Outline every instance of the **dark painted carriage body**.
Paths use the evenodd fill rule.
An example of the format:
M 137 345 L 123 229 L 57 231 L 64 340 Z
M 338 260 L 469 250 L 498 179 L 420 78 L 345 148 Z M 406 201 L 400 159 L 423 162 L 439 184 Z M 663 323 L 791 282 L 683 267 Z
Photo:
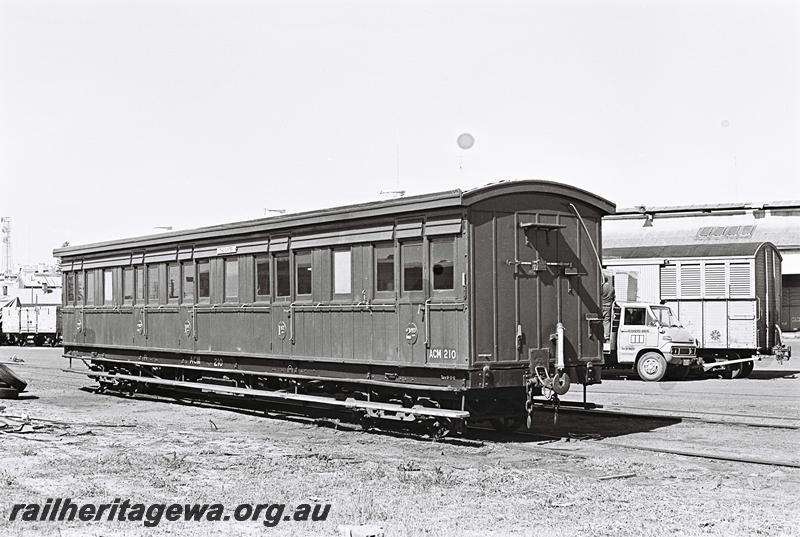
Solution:
M 453 191 L 84 246 L 57 249 L 67 284 L 63 314 L 65 355 L 88 358 L 105 369 L 116 367 L 131 371 L 157 364 L 163 375 L 195 379 L 202 375 L 233 376 L 244 373 L 265 379 L 336 383 L 339 388 L 366 386 L 395 398 L 398 394 L 434 394 L 443 406 L 469 406 L 470 394 L 510 392 L 516 397 L 524 388 L 532 356 L 555 358 L 554 338 L 559 321 L 564 327 L 564 364 L 574 380 L 584 381 L 586 363 L 593 363 L 597 372 L 602 361 L 602 327 L 591 319 L 599 316 L 600 269 L 593 247 L 601 242 L 601 217 L 615 210 L 611 203 L 574 187 L 545 181 L 505 182 L 466 192 Z M 198 285 L 198 264 L 209 262 L 209 299 L 199 299 L 196 284 L 193 299 L 184 301 L 171 276 L 189 274 Z M 336 269 L 335 252 L 348 252 L 350 275 L 349 293 L 335 293 Z M 277 260 L 289 257 L 290 296 L 276 297 Z M 152 280 L 141 282 L 153 297 L 139 302 L 122 279 L 140 271 Z M 269 294 L 257 294 L 257 262 L 269 263 Z M 422 289 L 405 291 L 420 272 L 409 258 L 417 250 L 421 253 Z M 310 267 L 312 292 L 298 295 L 298 281 Z M 226 271 L 238 274 L 235 290 L 226 289 Z M 394 274 L 389 284 L 386 263 L 390 252 Z M 381 289 L 377 284 L 379 256 L 383 260 Z M 90 305 L 76 295 L 81 281 Z

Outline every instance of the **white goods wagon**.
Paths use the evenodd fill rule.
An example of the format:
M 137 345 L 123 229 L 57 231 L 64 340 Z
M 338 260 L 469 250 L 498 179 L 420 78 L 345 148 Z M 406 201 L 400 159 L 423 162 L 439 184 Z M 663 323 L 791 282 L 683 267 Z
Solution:
M 6 303 L 2 308 L 2 315 L 0 319 L 0 342 L 23 345 L 29 341 L 38 346 L 47 344 L 54 345 L 60 341 L 61 335 L 59 306 L 54 304 L 31 304 L 23 303 L 18 297 Z

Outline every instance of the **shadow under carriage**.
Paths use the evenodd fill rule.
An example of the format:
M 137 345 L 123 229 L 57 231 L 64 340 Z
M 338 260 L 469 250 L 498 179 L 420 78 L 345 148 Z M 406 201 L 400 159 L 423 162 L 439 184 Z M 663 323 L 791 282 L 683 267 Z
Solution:
M 467 436 L 471 438 L 490 440 L 496 442 L 537 442 L 565 438 L 580 440 L 599 440 L 633 434 L 650 432 L 681 423 L 683 419 L 672 417 L 630 416 L 600 415 L 595 412 L 589 414 L 577 409 L 563 407 L 559 410 L 557 422 L 541 419 L 534 422 L 534 427 L 529 430 L 524 428 L 506 433 L 496 433 L 481 429 L 468 429 Z M 539 411 L 540 414 L 544 412 L 552 413 L 552 409 L 547 408 Z

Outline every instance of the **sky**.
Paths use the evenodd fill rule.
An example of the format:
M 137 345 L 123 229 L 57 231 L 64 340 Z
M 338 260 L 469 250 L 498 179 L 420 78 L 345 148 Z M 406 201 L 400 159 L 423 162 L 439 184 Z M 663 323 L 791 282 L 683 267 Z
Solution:
M 51 261 L 53 247 L 156 233 L 161 225 L 179 229 L 264 217 L 266 209 L 300 211 L 387 198 L 381 191 L 405 190 L 407 195 L 478 186 L 509 179 L 546 179 L 572 184 L 596 193 L 622 206 L 800 199 L 800 39 L 800 9 L 797 2 L 755 1 L 340 1 L 74 1 L 0 0 L 0 215 L 12 218 L 12 257 L 15 265 Z M 471 133 L 476 143 L 465 151 L 455 143 L 461 133 Z

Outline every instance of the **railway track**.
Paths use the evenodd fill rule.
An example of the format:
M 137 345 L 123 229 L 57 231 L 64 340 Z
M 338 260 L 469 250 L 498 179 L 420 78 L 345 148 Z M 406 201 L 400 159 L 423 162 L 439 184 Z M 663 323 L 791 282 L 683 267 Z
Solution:
M 777 467 L 800 468 L 800 463 L 777 458 L 710 452 L 706 447 L 679 442 L 673 447 L 669 439 L 658 439 L 661 445 L 647 446 L 619 440 L 620 434 L 614 440 L 595 434 L 581 434 L 579 427 L 557 435 L 523 431 L 508 433 L 498 433 L 492 430 L 471 426 L 465 438 L 445 439 L 458 443 L 464 441 L 469 442 L 478 439 L 492 442 L 501 439 L 513 440 L 526 443 L 528 448 L 567 457 L 593 457 L 593 448 L 600 447 L 604 449 L 640 451 L 709 460 Z M 595 418 L 605 417 L 613 419 L 626 418 L 644 420 L 674 420 L 730 426 L 759 427 L 768 430 L 800 430 L 800 418 L 792 416 L 782 416 L 759 414 L 742 414 L 707 411 L 700 412 L 677 409 L 619 405 L 612 409 L 587 409 L 563 406 L 558 411 L 563 414 L 591 416 Z M 570 439 L 575 449 L 560 449 L 542 444 L 542 440 L 557 440 Z M 39 364 L 10 362 L 9 364 L 32 369 L 50 369 Z M 231 407 L 223 403 L 222 407 Z
M 794 416 L 781 416 L 757 414 L 727 413 L 723 412 L 703 411 L 696 411 L 681 409 L 668 409 L 652 407 L 642 407 L 627 405 L 606 405 L 617 408 L 639 410 L 676 413 L 709 415 L 714 416 L 725 416 L 739 418 L 768 419 L 783 420 L 800 421 L 800 417 Z
M 727 453 L 719 453 L 717 449 L 710 451 L 706 445 L 693 445 L 684 441 L 676 441 L 665 437 L 647 435 L 647 443 L 657 442 L 661 445 L 645 445 L 617 439 L 635 433 L 625 433 L 613 432 L 613 427 L 606 429 L 612 432 L 608 435 L 601 433 L 585 433 L 586 425 L 579 422 L 572 426 L 568 425 L 560 433 L 550 434 L 534 431 L 520 430 L 510 433 L 508 438 L 528 442 L 535 439 L 540 441 L 537 446 L 538 451 L 545 450 L 567 455 L 573 454 L 583 458 L 587 457 L 586 451 L 579 448 L 575 450 L 549 449 L 540 444 L 542 440 L 549 442 L 564 440 L 581 442 L 588 442 L 587 447 L 601 446 L 613 449 L 621 449 L 659 453 L 702 459 L 791 468 L 800 468 L 800 462 L 773 457 L 764 457 Z M 619 405 L 619 410 L 603 409 L 586 409 L 575 406 L 561 406 L 558 413 L 570 416 L 590 416 L 594 418 L 677 421 L 738 427 L 756 427 L 768 430 L 800 430 L 800 418 L 788 416 L 738 414 L 721 412 L 702 412 L 660 408 L 637 407 Z M 470 430 L 477 430 L 484 434 L 488 433 L 487 440 L 491 440 L 493 434 L 501 434 L 487 428 L 470 426 Z M 589 429 L 604 430 L 603 426 L 594 421 Z M 726 416 L 738 419 L 719 419 Z M 631 410 L 643 410 L 647 412 L 631 412 Z M 552 407 L 544 406 L 549 411 Z M 646 430 L 649 434 L 653 430 Z
M 530 443 L 533 438 L 539 442 L 527 446 L 526 450 L 530 449 L 562 456 L 586 458 L 593 455 L 579 449 L 569 450 L 547 447 L 541 444 L 542 440 L 558 441 L 566 439 L 578 443 L 587 442 L 587 446 L 597 446 L 667 454 L 712 460 L 792 468 L 800 468 L 800 463 L 794 461 L 745 456 L 740 456 L 704 451 L 702 446 L 695 446 L 695 449 L 688 449 L 683 445 L 678 448 L 636 445 L 607 439 L 597 434 L 584 434 L 572 432 L 557 435 L 521 430 L 511 432 L 499 433 L 492 428 L 476 426 L 469 426 L 465 437 L 448 437 L 439 441 L 475 447 L 471 442 L 477 440 L 493 442 L 502 439 L 509 439 Z M 135 396 L 181 404 L 197 405 L 239 411 L 251 412 L 255 415 L 281 416 L 285 419 L 318 424 L 329 421 L 313 417 L 284 414 L 285 410 L 275 409 L 268 413 L 262 409 L 258 411 L 227 402 L 224 397 L 218 402 L 197 400 L 187 393 L 188 399 L 170 397 L 154 394 L 139 394 Z M 587 411 L 580 409 L 561 409 L 561 412 L 589 413 L 614 418 L 635 416 L 644 419 L 677 419 L 673 416 L 639 414 L 627 415 L 618 412 L 598 411 Z M 396 431 L 378 426 L 375 430 L 390 434 L 408 434 L 408 431 Z M 346 429 L 352 427 L 355 432 L 358 425 L 337 420 L 338 425 Z M 766 428 L 782 429 L 786 427 L 775 427 L 765 423 Z M 422 439 L 423 434 L 412 435 Z M 800 428 L 792 426 L 793 430 Z
M 661 447 L 636 445 L 600 439 L 584 439 L 578 441 L 595 441 L 596 445 L 633 450 L 667 454 L 703 459 L 781 467 L 794 468 L 800 468 L 800 463 L 793 461 L 730 455 L 687 449 L 673 449 Z M 525 438 L 549 438 L 555 440 L 569 439 L 574 440 L 576 439 L 568 435 L 557 436 L 538 433 L 518 432 L 511 434 Z M 548 451 L 569 455 L 574 454 L 584 459 L 588 455 L 578 450 L 573 451 L 557 450 L 552 449 Z
M 584 409 L 573 407 L 565 407 L 561 406 L 558 413 L 569 413 L 613 417 L 625 417 L 642 419 L 671 420 L 689 421 L 733 426 L 754 427 L 777 429 L 800 430 L 800 424 L 796 425 L 781 423 L 763 423 L 738 420 L 728 420 L 709 418 L 698 415 L 679 414 L 684 410 L 657 409 L 641 407 L 620 406 L 621 410 L 606 410 Z M 692 414 L 706 414 L 715 416 L 719 414 L 742 418 L 765 419 L 780 419 L 797 420 L 797 418 L 784 418 L 776 416 L 761 416 L 741 414 L 706 413 L 693 412 Z M 624 409 L 662 410 L 662 413 L 629 412 Z
M 785 460 L 708 452 L 701 446 L 694 449 L 687 449 L 683 445 L 679 448 L 672 448 L 653 446 L 644 446 L 604 439 L 601 435 L 568 433 L 560 435 L 551 435 L 539 432 L 531 432 L 523 430 L 505 433 L 498 433 L 491 428 L 479 427 L 470 427 L 468 431 L 479 432 L 480 438 L 490 441 L 499 435 L 505 439 L 515 439 L 525 443 L 533 439 L 540 441 L 534 446 L 536 450 L 570 457 L 586 458 L 592 455 L 578 448 L 570 450 L 544 447 L 541 441 L 545 439 L 551 442 L 565 440 L 578 443 L 591 442 L 591 447 L 599 446 L 674 455 L 709 460 L 732 462 L 788 468 L 800 468 L 800 462 Z
M 735 394 L 724 392 L 717 392 L 703 391 L 701 395 L 706 396 L 711 395 L 725 397 L 730 397 L 734 395 L 737 397 L 769 398 L 782 399 L 800 399 L 800 395 L 767 394 L 763 393 L 739 393 Z M 653 393 L 645 391 L 617 391 L 611 390 L 607 391 L 594 389 L 593 394 L 626 395 L 654 397 Z M 696 397 L 700 394 L 690 391 L 663 390 L 658 392 L 658 396 Z
M 604 445 L 627 449 L 677 455 L 704 459 L 772 466 L 792 468 L 800 468 L 800 463 L 789 461 L 765 459 L 753 457 L 745 457 L 694 451 L 681 449 L 674 449 L 644 446 L 639 446 L 616 442 L 601 441 L 600 443 Z

